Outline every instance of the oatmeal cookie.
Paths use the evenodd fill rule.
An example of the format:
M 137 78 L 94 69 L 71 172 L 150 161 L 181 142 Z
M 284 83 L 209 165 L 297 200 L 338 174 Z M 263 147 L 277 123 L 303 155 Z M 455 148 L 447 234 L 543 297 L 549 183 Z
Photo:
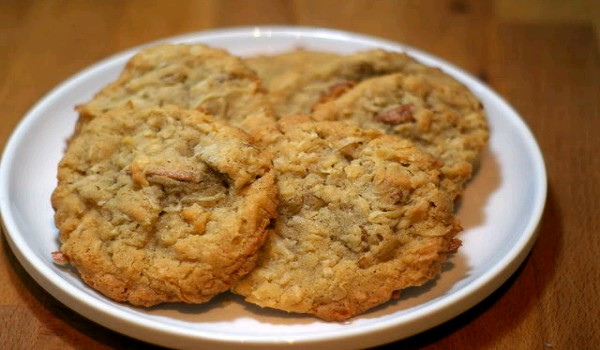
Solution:
M 310 113 L 315 104 L 334 99 L 358 83 L 366 79 L 397 72 L 408 73 L 426 73 L 430 68 L 425 66 L 406 54 L 377 49 L 346 55 L 325 54 L 321 56 L 317 53 L 303 53 L 303 55 L 310 55 L 319 58 L 309 64 L 303 65 L 293 65 L 282 73 L 270 78 L 267 85 L 268 97 L 277 115 L 284 116 Z M 280 64 L 287 62 L 281 59 Z M 289 55 L 295 55 L 292 51 Z M 263 79 L 259 69 L 259 75 Z M 278 60 L 277 56 L 273 59 Z
M 78 271 L 86 283 L 112 299 L 148 307 L 163 302 L 201 303 L 226 290 L 255 266 L 258 250 L 264 242 L 269 222 L 276 216 L 276 185 L 270 156 L 254 147 L 251 138 L 239 130 L 214 121 L 211 117 L 199 111 L 184 110 L 174 106 L 154 107 L 139 109 L 126 105 L 95 117 L 81 127 L 77 135 L 71 139 L 58 169 L 58 184 L 52 196 L 52 205 L 55 210 L 55 222 L 60 231 L 61 253 Z
M 328 321 L 347 319 L 385 302 L 398 295 L 398 291 L 408 287 L 421 285 L 437 276 L 448 254 L 456 250 L 461 243 L 454 238 L 460 227 L 453 215 L 451 198 L 440 188 L 438 162 L 434 157 L 416 147 L 409 141 L 373 130 L 365 130 L 353 124 L 336 121 L 315 122 L 303 117 L 282 118 L 279 124 L 281 133 L 269 147 L 273 154 L 280 200 L 276 225 L 265 246 L 256 268 L 232 288 L 234 292 L 244 296 L 247 301 L 258 305 L 292 312 L 313 314 Z
M 254 132 L 259 131 L 267 123 L 274 120 L 273 114 L 258 77 L 240 58 L 231 55 L 225 51 L 199 44 L 189 45 L 162 44 L 144 49 L 131 58 L 117 80 L 105 87 L 90 101 L 77 107 L 83 123 L 89 119 L 128 102 L 137 108 L 173 104 L 184 108 L 203 110 L 217 119 L 225 121 L 232 125 L 246 129 L 250 128 Z
M 465 182 L 470 178 L 489 137 L 488 128 L 482 104 L 466 87 L 439 70 L 432 69 L 426 74 L 392 74 L 363 81 L 336 99 L 317 105 L 312 116 L 317 120 L 340 120 L 356 122 L 362 127 L 376 129 L 386 133 L 400 136 L 409 139 L 441 160 L 444 164 L 441 170 L 444 177 L 443 187 L 456 196 L 462 193 Z

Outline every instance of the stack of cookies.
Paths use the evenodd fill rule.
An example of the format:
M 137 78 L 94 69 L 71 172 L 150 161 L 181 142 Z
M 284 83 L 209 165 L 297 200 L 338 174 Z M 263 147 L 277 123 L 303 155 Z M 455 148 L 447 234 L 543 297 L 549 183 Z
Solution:
M 130 60 L 117 80 L 100 90 L 92 100 L 76 107 L 80 117 L 58 168 L 58 184 L 51 198 L 62 245 L 54 258 L 75 268 L 86 283 L 111 299 L 145 307 L 167 302 L 202 303 L 223 292 L 232 291 L 254 304 L 290 312 L 311 314 L 328 321 L 343 321 L 397 297 L 402 289 L 427 283 L 438 275 L 447 256 L 459 249 L 460 241 L 454 237 L 462 229 L 454 215 L 455 207 L 487 142 L 488 130 L 482 105 L 467 88 L 438 69 L 428 67 L 401 53 L 374 50 L 347 55 L 299 50 L 278 55 L 240 59 L 222 50 L 200 45 L 161 45 L 142 50 Z

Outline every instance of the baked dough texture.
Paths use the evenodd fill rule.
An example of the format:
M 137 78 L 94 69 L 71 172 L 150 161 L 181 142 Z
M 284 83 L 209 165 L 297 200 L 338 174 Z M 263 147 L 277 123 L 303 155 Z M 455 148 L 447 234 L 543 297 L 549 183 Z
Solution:
M 490 136 L 482 104 L 469 89 L 441 70 L 424 65 L 406 54 L 376 49 L 347 55 L 303 50 L 242 59 L 221 50 L 201 45 L 163 45 L 145 48 L 131 58 L 117 80 L 100 90 L 91 101 L 76 107 L 80 117 L 58 169 L 58 184 L 51 198 L 62 245 L 56 259 L 69 262 L 87 284 L 114 300 L 146 307 L 166 302 L 202 303 L 229 289 L 255 305 L 296 313 L 311 314 L 328 321 L 344 321 L 399 296 L 404 289 L 425 284 L 438 276 L 447 257 L 461 246 L 456 234 L 462 229 L 454 216 L 454 205 L 473 173 Z
M 312 57 L 306 60 L 309 64 L 293 64 L 287 69 L 278 69 L 281 73 L 272 77 L 267 74 L 267 82 L 265 86 L 268 92 L 268 97 L 276 114 L 280 117 L 310 113 L 313 107 L 317 104 L 337 97 L 357 83 L 370 78 L 398 72 L 407 73 L 423 72 L 430 69 L 406 54 L 377 49 L 345 55 L 310 53 L 302 51 L 296 51 L 285 54 L 289 56 Z M 274 66 L 281 65 L 293 60 L 283 59 L 278 56 L 273 56 Z M 264 70 L 258 70 L 260 79 L 264 79 Z
M 336 121 L 315 122 L 306 117 L 286 117 L 279 122 L 280 134 L 268 148 L 273 154 L 280 200 L 276 225 L 265 246 L 256 268 L 247 276 L 232 289 L 253 304 L 292 312 L 313 314 L 327 321 L 345 320 L 385 302 L 398 295 L 398 290 L 421 285 L 437 276 L 448 254 L 455 251 L 461 243 L 453 237 L 462 229 L 453 215 L 451 197 L 440 188 L 439 161 L 406 140 L 372 130 L 362 129 L 353 124 Z
M 266 79 L 265 85 L 269 93 L 269 98 L 279 116 L 309 113 L 315 120 L 341 120 L 354 122 L 365 128 L 372 128 L 409 139 L 445 163 L 442 168 L 444 187 L 457 198 L 461 195 L 467 182 L 477 167 L 482 152 L 488 143 L 489 133 L 483 105 L 468 88 L 441 70 L 423 64 L 406 54 L 376 49 L 347 55 L 299 50 L 271 56 L 261 56 L 248 60 L 250 66 L 254 68 L 262 79 Z
M 184 110 L 174 106 L 153 107 L 139 109 L 127 104 L 94 118 L 81 127 L 78 134 L 71 139 L 58 169 L 58 184 L 52 196 L 56 224 L 60 231 L 61 251 L 87 284 L 114 300 L 128 302 L 134 305 L 150 306 L 165 302 L 201 303 L 226 290 L 255 266 L 258 249 L 264 244 L 269 223 L 276 216 L 276 184 L 270 156 L 255 147 L 250 137 L 237 129 L 215 121 L 210 116 L 198 111 Z
M 129 60 L 118 79 L 98 92 L 91 101 L 77 107 L 82 122 L 130 102 L 136 108 L 173 104 L 188 109 L 197 109 L 205 111 L 216 119 L 224 121 L 234 126 L 259 131 L 264 124 L 274 121 L 273 113 L 257 75 L 240 59 L 223 50 L 199 44 L 190 45 L 162 44 L 142 49 Z
M 463 192 L 465 184 L 471 177 L 478 164 L 482 151 L 486 147 L 489 135 L 488 127 L 482 104 L 466 87 L 439 70 L 432 69 L 425 74 L 414 74 L 408 75 L 397 73 L 365 80 L 335 99 L 315 106 L 312 116 L 317 120 L 341 120 L 354 122 L 362 127 L 375 129 L 410 140 L 442 161 L 443 187 L 457 197 Z

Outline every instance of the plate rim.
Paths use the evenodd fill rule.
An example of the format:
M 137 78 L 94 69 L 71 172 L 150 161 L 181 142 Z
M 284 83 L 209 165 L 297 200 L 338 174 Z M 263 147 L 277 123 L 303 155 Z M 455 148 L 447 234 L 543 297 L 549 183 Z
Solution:
M 276 35 L 296 35 L 312 38 L 342 39 L 346 41 L 382 44 L 381 47 L 406 51 L 429 64 L 433 61 L 444 65 L 444 70 L 471 88 L 476 87 L 478 93 L 485 93 L 507 112 L 504 116 L 510 118 L 510 122 L 524 136 L 523 140 L 535 162 L 533 166 L 536 188 L 534 202 L 535 207 L 514 247 L 487 271 L 462 289 L 433 304 L 417 310 L 416 314 L 409 318 L 413 329 L 400 337 L 403 338 L 440 324 L 471 308 L 493 292 L 512 275 L 528 254 L 537 236 L 537 229 L 544 210 L 547 194 L 547 174 L 542 154 L 534 135 L 520 115 L 508 102 L 495 91 L 455 65 L 441 58 L 407 45 L 368 35 L 327 28 L 300 26 L 257 26 L 230 27 L 192 32 L 151 41 L 113 54 L 77 72 L 49 91 L 26 112 L 9 137 L 0 162 L 0 190 L 8 189 L 10 175 L 8 171 L 16 158 L 16 151 L 24 135 L 41 116 L 39 112 L 58 95 L 107 64 L 132 54 L 144 47 L 162 42 L 176 42 L 199 41 L 208 38 L 239 36 L 247 37 L 249 33 Z M 151 325 L 141 324 L 121 309 L 106 310 L 99 301 L 90 296 L 72 294 L 75 287 L 67 283 L 66 287 L 55 285 L 54 276 L 55 272 L 49 269 L 25 241 L 23 235 L 15 235 L 19 230 L 13 218 L 7 191 L 0 191 L 0 215 L 6 238 L 12 251 L 30 276 L 48 292 L 75 312 L 114 331 L 147 341 L 149 337 L 139 338 L 134 332 L 141 330 L 154 332 L 154 338 L 170 335 L 208 343 L 243 346 L 248 345 L 255 346 L 327 344 L 343 339 L 352 341 L 358 346 L 357 340 L 366 334 L 385 333 L 399 324 L 387 319 L 383 324 L 368 324 L 348 335 L 342 330 L 316 336 L 301 334 L 289 336 L 284 339 L 273 337 L 242 339 L 237 335 L 226 339 L 221 332 L 216 336 L 207 331 L 194 330 L 194 335 L 169 324 L 157 329 Z M 439 315 L 434 325 L 425 325 L 425 320 L 431 312 Z M 98 313 L 112 320 L 110 324 L 106 319 L 98 320 Z M 114 328 L 128 326 L 129 332 Z M 159 344 L 165 344 L 155 339 L 150 341 Z

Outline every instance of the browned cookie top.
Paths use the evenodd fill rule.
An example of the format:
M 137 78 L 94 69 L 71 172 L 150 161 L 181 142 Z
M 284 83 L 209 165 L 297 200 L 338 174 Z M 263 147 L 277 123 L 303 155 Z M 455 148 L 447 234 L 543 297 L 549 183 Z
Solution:
M 335 99 L 315 106 L 312 117 L 318 120 L 342 120 L 355 122 L 362 127 L 376 129 L 386 133 L 409 139 L 441 160 L 444 164 L 441 170 L 444 177 L 444 187 L 456 197 L 462 192 L 465 182 L 470 178 L 483 150 L 487 143 L 489 132 L 482 104 L 466 87 L 441 71 L 431 68 L 424 73 L 406 74 L 392 74 L 365 80 Z
M 409 56 L 401 53 L 377 49 L 346 55 L 337 55 L 333 54 L 301 51 L 296 51 L 289 53 L 282 60 L 279 55 L 272 58 L 274 66 L 280 67 L 292 61 L 288 69 L 278 68 L 279 73 L 274 76 L 269 75 L 270 70 L 258 70 L 260 78 L 266 80 L 269 99 L 277 115 L 282 116 L 310 113 L 314 105 L 337 97 L 357 83 L 369 78 L 396 72 L 402 72 L 409 73 L 422 71 L 427 68 Z M 295 64 L 293 60 L 288 57 L 311 57 L 306 60 L 307 64 Z M 267 65 L 269 57 L 263 57 L 260 62 L 263 66 Z
M 489 132 L 482 104 L 464 85 L 439 69 L 427 66 L 405 54 L 380 50 L 371 50 L 348 55 L 338 55 L 307 51 L 297 51 L 259 59 L 260 66 L 266 67 L 258 70 L 260 76 L 269 76 L 267 86 L 270 101 L 279 115 L 310 114 L 317 120 L 343 120 L 355 122 L 365 128 L 374 128 L 384 132 L 408 138 L 444 162 L 443 169 L 443 187 L 455 197 L 459 197 L 478 162 L 481 154 L 487 143 Z M 267 69 L 269 61 L 275 68 Z M 301 64 L 302 60 L 309 64 Z
M 136 108 L 171 104 L 190 109 L 200 109 L 232 125 L 247 128 L 263 124 L 273 119 L 271 108 L 267 101 L 259 80 L 255 73 L 240 59 L 223 50 L 199 44 L 186 45 L 163 44 L 143 49 L 130 59 L 118 79 L 98 92 L 91 101 L 77 107 L 78 111 L 85 120 L 130 102 Z
M 206 114 L 170 106 L 139 109 L 127 105 L 95 117 L 85 124 L 71 140 L 58 168 L 58 184 L 52 196 L 56 224 L 60 231 L 61 251 L 78 271 L 86 283 L 112 299 L 129 302 L 135 305 L 151 306 L 163 302 L 201 303 L 224 291 L 254 267 L 257 251 L 264 243 L 267 226 L 276 213 L 276 189 L 270 157 L 255 147 L 250 138 L 239 130 L 214 121 Z
M 273 153 L 280 199 L 276 226 L 265 246 L 256 268 L 234 287 L 233 291 L 244 296 L 247 301 L 263 306 L 294 312 L 313 314 L 326 320 L 344 320 L 390 300 L 398 290 L 423 284 L 437 275 L 448 253 L 456 249 L 460 243 L 452 237 L 461 229 L 453 215 L 451 197 L 440 188 L 438 161 L 408 141 L 343 122 L 315 122 L 303 117 L 283 118 L 279 124 L 280 134 L 268 148 Z

